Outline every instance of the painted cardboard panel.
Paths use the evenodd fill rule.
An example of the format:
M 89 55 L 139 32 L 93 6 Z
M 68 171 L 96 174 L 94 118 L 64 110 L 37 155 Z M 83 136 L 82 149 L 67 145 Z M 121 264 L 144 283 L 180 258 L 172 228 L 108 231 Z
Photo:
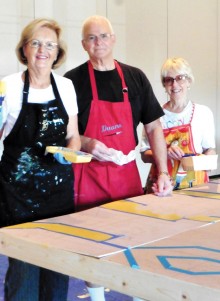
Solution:
M 156 241 L 193 229 L 198 228 L 211 222 L 220 220 L 220 201 L 213 199 L 208 201 L 202 198 L 200 199 L 175 193 L 172 197 L 160 198 L 153 195 L 147 195 L 133 198 L 129 200 L 122 200 L 114 202 L 95 208 L 78 213 L 48 219 L 14 226 L 1 229 L 0 232 L 2 232 L 20 239 L 52 248 L 58 248 L 77 253 L 97 257 L 102 257 L 114 253 L 121 252 L 129 247 L 133 247 Z

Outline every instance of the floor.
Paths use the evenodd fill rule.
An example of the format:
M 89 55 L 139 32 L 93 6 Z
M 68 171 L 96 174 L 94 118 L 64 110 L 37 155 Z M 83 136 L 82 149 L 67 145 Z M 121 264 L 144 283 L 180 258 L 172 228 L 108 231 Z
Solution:
M 81 301 L 79 300 L 86 301 L 90 301 L 90 300 L 89 296 L 85 287 L 84 281 L 74 278 L 70 278 L 69 286 L 68 299 L 67 301 Z M 7 268 L 8 263 L 7 261 L 7 257 L 0 255 L 0 301 L 4 301 L 4 279 Z M 106 301 L 131 301 L 132 299 L 131 297 L 118 293 L 114 291 L 110 291 L 109 289 L 105 289 L 105 293 Z

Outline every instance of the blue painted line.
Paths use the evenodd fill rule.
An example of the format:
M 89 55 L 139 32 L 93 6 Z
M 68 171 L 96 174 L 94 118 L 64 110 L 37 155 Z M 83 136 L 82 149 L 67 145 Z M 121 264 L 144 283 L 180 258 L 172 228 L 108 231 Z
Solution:
M 216 249 L 210 248 L 199 246 L 141 246 L 139 247 L 134 247 L 134 249 L 153 249 L 157 250 L 156 249 L 160 250 L 167 249 L 197 249 L 213 252 L 220 253 L 220 249 Z
M 128 262 L 132 268 L 136 269 L 140 269 L 140 268 L 132 253 L 130 248 L 127 248 L 124 252 L 124 253 L 126 257 Z
M 187 256 L 189 257 L 183 256 L 157 256 L 157 257 L 161 263 L 166 269 L 175 271 L 177 272 L 186 274 L 191 275 L 220 275 L 220 268 L 219 271 L 202 271 L 200 272 L 188 270 L 183 269 L 172 266 L 169 262 L 169 259 L 178 259 L 182 262 L 185 260 L 194 260 L 207 261 L 215 263 L 220 264 L 220 260 L 210 258 L 206 257 L 193 257 Z
M 122 250 L 126 248 L 126 246 L 122 245 L 115 244 L 113 243 L 109 243 L 109 241 L 102 241 L 97 243 L 100 243 L 98 244 L 110 246 L 116 248 L 121 249 Z

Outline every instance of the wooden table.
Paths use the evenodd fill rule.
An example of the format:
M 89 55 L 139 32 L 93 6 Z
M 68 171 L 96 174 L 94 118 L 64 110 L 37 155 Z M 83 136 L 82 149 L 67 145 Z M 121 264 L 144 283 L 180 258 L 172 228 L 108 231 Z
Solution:
M 208 185 L 182 191 L 169 197 L 161 198 L 151 195 L 147 195 L 114 202 L 82 212 L 0 229 L 0 253 L 15 258 L 78 278 L 106 286 L 115 291 L 153 301 L 220 301 L 220 205 L 219 182 Z M 203 196 L 195 196 L 195 191 L 202 192 Z

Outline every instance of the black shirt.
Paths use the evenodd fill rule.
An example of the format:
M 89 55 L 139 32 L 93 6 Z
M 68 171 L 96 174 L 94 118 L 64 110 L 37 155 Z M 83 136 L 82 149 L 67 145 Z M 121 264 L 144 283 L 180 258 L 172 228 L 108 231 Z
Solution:
M 139 123 L 147 124 L 159 118 L 165 114 L 156 98 L 149 81 L 144 73 L 140 69 L 118 62 L 122 69 L 127 87 L 128 87 L 128 97 L 131 104 L 133 119 L 135 140 L 138 145 L 137 128 Z M 79 132 L 82 136 L 84 134 L 87 124 L 90 110 L 90 106 L 92 99 L 92 93 L 88 69 L 88 64 L 87 62 L 65 73 L 64 76 L 72 80 L 76 92 L 79 114 L 78 113 Z M 100 71 L 94 70 L 99 99 L 114 102 L 123 101 L 122 85 L 120 77 L 116 69 L 108 71 Z

